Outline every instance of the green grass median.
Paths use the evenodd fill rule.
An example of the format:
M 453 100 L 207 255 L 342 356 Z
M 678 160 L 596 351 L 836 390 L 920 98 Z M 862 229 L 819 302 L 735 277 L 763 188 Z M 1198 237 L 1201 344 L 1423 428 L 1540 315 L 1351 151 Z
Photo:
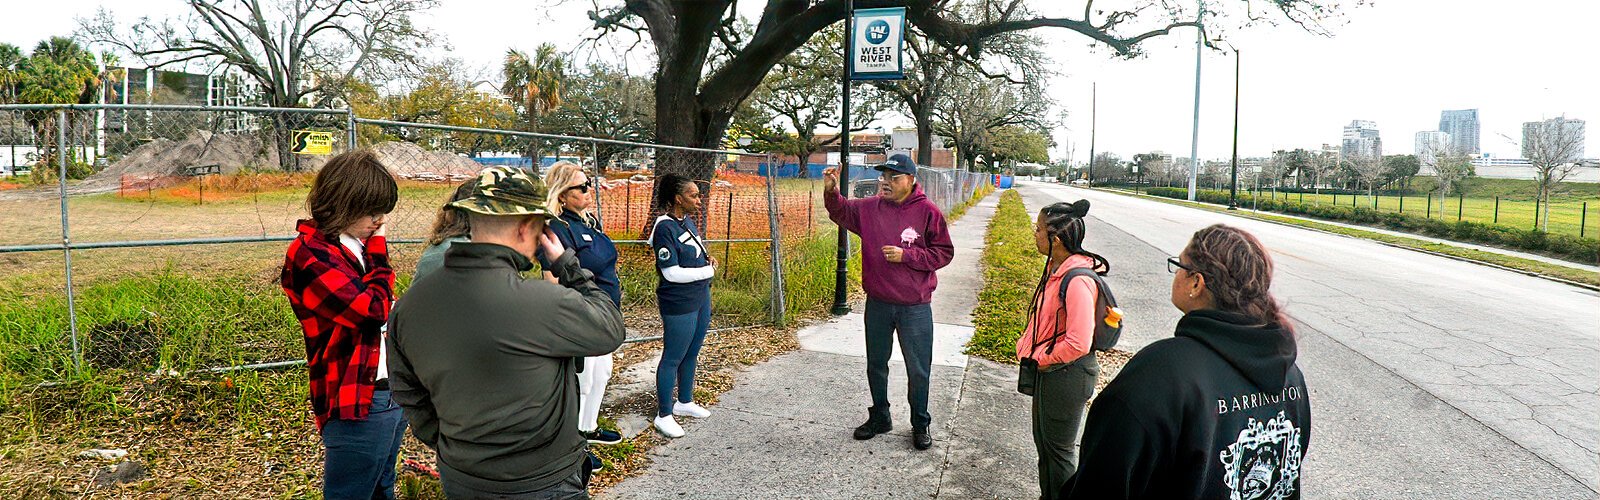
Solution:
M 979 301 L 974 313 L 974 334 L 967 346 L 967 354 L 1005 363 L 1015 363 L 1015 344 L 1026 322 L 1026 314 L 1042 263 L 1042 257 L 1035 251 L 1031 217 L 1020 196 L 1015 190 L 1007 190 L 1002 193 L 997 210 L 989 223 L 985 239 L 985 248 L 982 258 L 985 284 L 979 295 Z

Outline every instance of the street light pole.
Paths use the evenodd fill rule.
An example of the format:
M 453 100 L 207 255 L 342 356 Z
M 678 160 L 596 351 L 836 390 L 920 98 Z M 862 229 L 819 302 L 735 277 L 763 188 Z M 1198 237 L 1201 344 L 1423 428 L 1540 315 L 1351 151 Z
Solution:
M 1238 144 L 1240 71 L 1241 57 L 1239 49 L 1233 48 L 1236 60 L 1236 66 L 1234 120 L 1230 190 L 1229 210 L 1237 210 L 1238 206 L 1237 200 Z
M 1199 163 L 1197 152 L 1198 146 L 1201 81 L 1201 64 L 1204 46 L 1204 40 L 1205 32 L 1202 24 L 1197 33 L 1196 46 L 1196 60 L 1195 83 L 1192 146 L 1187 198 L 1188 201 L 1195 201 L 1197 187 Z M 1198 0 L 1199 12 L 1196 19 L 1197 23 L 1201 23 L 1204 15 L 1204 0 Z
M 1088 187 L 1092 188 L 1094 177 L 1093 163 L 1095 160 L 1095 141 L 1097 121 L 1097 82 L 1092 82 L 1092 89 L 1091 112 L 1091 130 L 1090 157 L 1088 171 Z
M 844 64 L 842 79 L 842 100 L 840 142 L 840 155 L 839 192 L 842 197 L 848 198 L 851 190 L 849 182 L 850 172 L 849 148 L 851 67 L 853 56 L 853 46 L 854 32 L 852 31 L 854 0 L 846 0 L 847 8 L 845 19 Z M 849 232 L 840 224 L 837 234 L 837 244 L 834 301 L 829 311 L 836 316 L 847 314 L 850 310 L 848 302 L 848 286 Z M 800 161 L 803 165 L 807 160 L 802 158 Z

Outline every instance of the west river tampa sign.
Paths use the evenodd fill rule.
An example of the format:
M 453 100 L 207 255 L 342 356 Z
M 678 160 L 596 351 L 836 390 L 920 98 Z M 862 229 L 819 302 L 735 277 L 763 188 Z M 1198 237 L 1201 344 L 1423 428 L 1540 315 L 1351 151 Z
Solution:
M 850 62 L 850 79 L 856 80 L 903 79 L 903 39 L 905 20 L 905 8 L 855 9 L 852 25 L 853 52 Z

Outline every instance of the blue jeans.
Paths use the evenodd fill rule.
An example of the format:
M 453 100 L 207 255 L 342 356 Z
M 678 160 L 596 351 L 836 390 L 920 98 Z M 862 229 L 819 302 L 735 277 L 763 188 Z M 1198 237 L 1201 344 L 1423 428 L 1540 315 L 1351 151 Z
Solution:
M 674 387 L 677 389 L 677 401 L 692 402 L 694 379 L 698 354 L 709 326 L 711 311 L 710 303 L 708 302 L 697 311 L 676 315 L 662 315 L 663 325 L 663 351 L 656 375 L 658 391 L 658 416 L 672 415 Z
M 873 404 L 868 413 L 872 420 L 885 423 L 891 422 L 887 393 L 888 363 L 891 357 L 894 337 L 898 336 L 908 378 L 908 401 L 911 411 L 911 422 L 914 428 L 927 428 L 931 422 L 931 415 L 928 409 L 933 335 L 933 323 L 930 304 L 898 305 L 868 299 L 864 316 L 868 382 Z
M 332 419 L 326 422 L 321 431 L 322 440 L 326 450 L 323 495 L 326 500 L 347 500 L 394 499 L 395 464 L 407 424 L 403 417 L 401 407 L 391 400 L 389 390 L 374 391 L 369 414 L 365 421 Z

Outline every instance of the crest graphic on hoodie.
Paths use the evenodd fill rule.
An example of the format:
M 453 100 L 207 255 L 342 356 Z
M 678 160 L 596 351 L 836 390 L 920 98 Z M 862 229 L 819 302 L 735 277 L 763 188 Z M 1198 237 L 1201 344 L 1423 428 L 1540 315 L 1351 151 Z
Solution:
M 1231 491 L 1230 500 L 1278 500 L 1289 498 L 1294 494 L 1303 454 L 1300 437 L 1302 432 L 1281 410 L 1274 418 L 1265 422 L 1250 418 L 1235 442 L 1222 451 L 1219 458 L 1224 468 L 1224 480 Z
M 905 246 L 909 246 L 915 242 L 921 235 L 911 227 L 908 227 L 904 229 L 900 235 L 901 243 Z

